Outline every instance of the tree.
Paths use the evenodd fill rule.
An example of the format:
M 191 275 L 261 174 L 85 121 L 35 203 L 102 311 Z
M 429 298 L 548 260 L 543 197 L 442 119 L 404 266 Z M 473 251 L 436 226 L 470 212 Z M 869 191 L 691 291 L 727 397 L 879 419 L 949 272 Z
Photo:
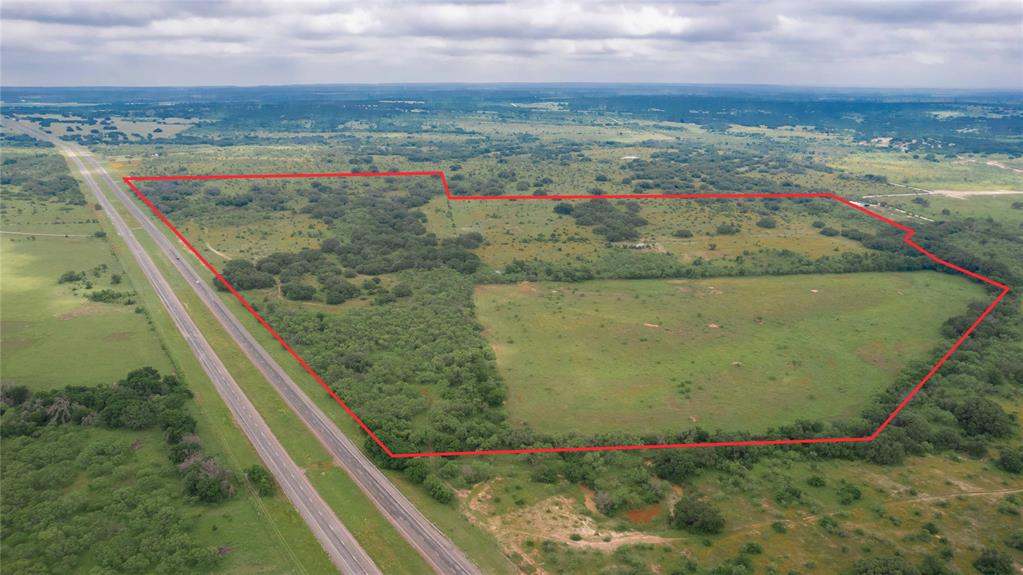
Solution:
M 273 496 L 277 490 L 277 484 L 269 472 L 261 465 L 255 464 L 245 471 L 246 477 L 256 490 L 259 495 L 264 497 Z
M 1014 571 L 1012 558 L 1000 551 L 988 548 L 982 551 L 980 555 L 973 563 L 974 568 L 983 575 L 1011 575 Z
M 341 248 L 341 244 L 339 240 L 335 238 L 329 238 L 322 241 L 320 250 L 326 253 L 338 253 Z
M 691 495 L 686 495 L 676 503 L 670 524 L 677 529 L 682 529 L 699 534 L 714 534 L 719 533 L 724 529 L 725 519 L 719 509 L 707 502 L 698 499 Z
M 10 406 L 18 406 L 30 397 L 31 393 L 27 387 L 22 385 L 9 385 L 5 384 L 0 387 L 0 401 Z
M 996 403 L 984 397 L 974 397 L 954 407 L 953 412 L 960 425 L 968 434 L 977 436 L 982 435 L 997 437 L 1007 437 L 1013 433 L 1014 423 L 1012 416 L 1008 414 Z
M 659 450 L 653 457 L 654 472 L 659 478 L 678 483 L 682 482 L 694 476 L 700 471 L 700 467 L 691 451 L 687 450 Z
M 1010 473 L 1019 474 L 1023 473 L 1023 448 L 1015 448 L 1007 447 L 1001 450 L 1000 456 L 997 462 L 998 467 Z
M 337 279 L 328 283 L 324 287 L 325 303 L 333 305 L 340 304 L 351 299 L 356 297 L 361 293 L 358 287 L 346 280 L 342 279 Z
M 442 481 L 433 475 L 428 475 L 423 482 L 423 485 L 429 495 L 440 503 L 448 503 L 452 501 L 454 497 L 453 491 Z
M 282 284 L 281 289 L 284 297 L 290 300 L 297 301 L 306 301 L 310 300 L 315 296 L 316 290 L 315 288 L 297 281 Z

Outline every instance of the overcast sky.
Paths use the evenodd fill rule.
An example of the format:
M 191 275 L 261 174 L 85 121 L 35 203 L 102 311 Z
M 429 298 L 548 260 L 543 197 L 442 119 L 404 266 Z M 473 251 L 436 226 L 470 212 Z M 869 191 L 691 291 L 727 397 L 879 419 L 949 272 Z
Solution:
M 1023 89 L 1023 1 L 860 1 L 796 0 L 663 2 L 554 1 L 344 2 L 321 1 L 153 2 L 3 0 L 0 64 L 3 86 L 113 85 L 232 85 L 321 83 L 462 82 L 632 82 L 779 84 L 837 86 Z

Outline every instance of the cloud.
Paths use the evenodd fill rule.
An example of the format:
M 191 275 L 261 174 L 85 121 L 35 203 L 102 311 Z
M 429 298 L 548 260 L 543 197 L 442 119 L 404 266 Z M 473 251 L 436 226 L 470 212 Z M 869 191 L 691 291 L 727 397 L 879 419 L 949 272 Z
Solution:
M 1022 4 L 1016 1 L 864 1 L 728 0 L 696 2 L 575 0 L 501 2 L 440 1 L 406 2 L 395 0 L 348 2 L 327 1 L 133 2 L 4 0 L 1 72 L 5 85 L 165 85 L 220 84 L 441 81 L 587 81 L 752 83 L 983 88 L 994 87 L 1023 89 Z

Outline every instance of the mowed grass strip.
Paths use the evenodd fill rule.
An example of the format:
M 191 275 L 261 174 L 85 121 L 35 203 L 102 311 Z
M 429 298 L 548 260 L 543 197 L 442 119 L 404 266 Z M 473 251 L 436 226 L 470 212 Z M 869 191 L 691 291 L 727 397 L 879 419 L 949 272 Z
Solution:
M 476 308 L 509 389 L 507 404 L 510 421 L 548 432 L 669 432 L 698 426 L 708 429 L 760 431 L 801 419 L 833 419 L 853 416 L 911 360 L 923 358 L 941 340 L 940 325 L 949 317 L 964 310 L 970 301 L 986 298 L 983 288 L 965 279 L 935 272 L 784 276 L 695 280 L 614 280 L 571 283 L 546 282 L 479 286 L 476 292 Z

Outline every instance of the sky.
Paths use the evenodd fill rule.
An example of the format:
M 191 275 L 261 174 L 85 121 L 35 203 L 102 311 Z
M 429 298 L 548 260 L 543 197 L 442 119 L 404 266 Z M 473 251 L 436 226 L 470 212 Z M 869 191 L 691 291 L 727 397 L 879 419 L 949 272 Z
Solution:
M 0 6 L 0 83 L 7 86 L 158 86 L 456 82 L 598 82 L 707 83 L 899 88 L 1023 89 L 1023 1 L 785 0 L 710 0 L 686 2 L 604 1 L 376 1 L 340 2 L 321 0 L 263 2 L 157 1 L 108 2 L 104 1 L 4 0 Z

